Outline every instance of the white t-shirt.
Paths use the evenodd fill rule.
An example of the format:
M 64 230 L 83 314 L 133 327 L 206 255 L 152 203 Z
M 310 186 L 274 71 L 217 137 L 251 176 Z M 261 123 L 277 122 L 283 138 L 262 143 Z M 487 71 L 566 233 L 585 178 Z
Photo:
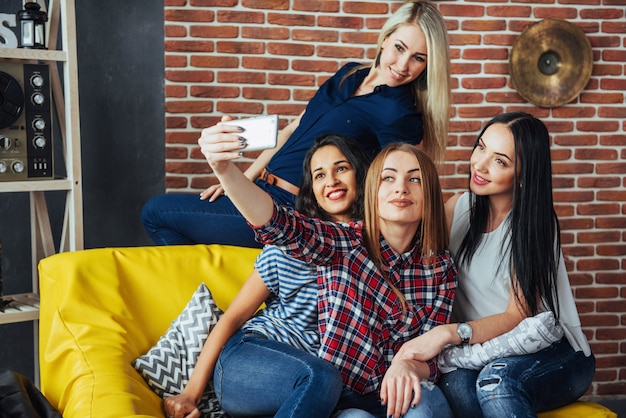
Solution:
M 453 321 L 460 322 L 465 322 L 504 312 L 508 305 L 511 280 L 509 268 L 509 254 L 503 261 L 501 257 L 502 251 L 506 246 L 509 237 L 504 235 L 506 230 L 506 222 L 502 222 L 498 228 L 488 233 L 483 234 L 483 239 L 470 264 L 457 264 L 458 274 L 458 285 L 452 315 Z M 579 317 L 570 286 L 567 272 L 562 253 L 560 259 L 557 277 L 557 289 L 559 304 L 559 321 L 570 344 L 577 351 L 583 351 L 586 356 L 590 355 L 591 351 L 587 340 L 582 330 Z M 469 227 L 469 192 L 465 192 L 457 201 L 450 236 L 450 248 L 454 258 L 457 254 L 463 238 Z M 545 306 L 541 306 L 540 310 L 545 311 Z

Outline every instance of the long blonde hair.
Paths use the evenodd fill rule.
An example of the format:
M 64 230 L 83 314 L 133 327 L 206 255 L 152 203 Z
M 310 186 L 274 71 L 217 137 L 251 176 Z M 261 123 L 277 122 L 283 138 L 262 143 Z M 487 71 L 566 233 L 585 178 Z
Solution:
M 401 299 L 404 311 L 406 307 L 406 302 L 404 296 L 390 281 L 387 274 L 388 268 L 384 263 L 379 243 L 380 231 L 380 222 L 378 202 L 378 192 L 382 178 L 382 173 L 385 161 L 389 154 L 395 151 L 405 152 L 415 156 L 419 165 L 421 176 L 421 182 L 424 200 L 422 218 L 416 233 L 422 257 L 428 258 L 430 263 L 435 262 L 435 257 L 447 249 L 449 243 L 444 206 L 444 202 L 436 166 L 426 153 L 412 145 L 404 143 L 392 143 L 385 147 L 373 160 L 366 175 L 364 196 L 365 202 L 365 216 L 363 228 L 363 241 L 371 260 L 397 296 Z
M 427 48 L 428 64 L 423 73 L 412 83 L 415 99 L 415 109 L 422 114 L 424 129 L 423 148 L 427 154 L 434 161 L 438 164 L 444 163 L 448 136 L 451 100 L 451 92 L 450 79 L 451 71 L 448 36 L 445 22 L 443 17 L 435 6 L 425 1 L 408 1 L 399 8 L 386 22 L 381 29 L 377 44 L 377 51 L 375 60 L 371 67 L 375 69 L 379 65 L 383 42 L 402 25 L 411 24 L 419 26 L 425 36 Z M 367 66 L 356 66 L 351 73 Z

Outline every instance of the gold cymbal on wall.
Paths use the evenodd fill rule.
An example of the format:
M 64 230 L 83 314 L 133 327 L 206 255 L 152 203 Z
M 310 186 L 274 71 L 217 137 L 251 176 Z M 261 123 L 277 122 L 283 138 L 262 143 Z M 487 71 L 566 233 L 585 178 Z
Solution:
M 543 108 L 553 108 L 569 102 L 576 98 L 587 84 L 590 78 L 593 64 L 593 55 L 590 43 L 583 31 L 575 25 L 567 21 L 559 19 L 546 19 L 529 26 L 523 31 L 512 47 L 510 56 L 509 69 L 513 84 L 519 95 L 529 102 Z

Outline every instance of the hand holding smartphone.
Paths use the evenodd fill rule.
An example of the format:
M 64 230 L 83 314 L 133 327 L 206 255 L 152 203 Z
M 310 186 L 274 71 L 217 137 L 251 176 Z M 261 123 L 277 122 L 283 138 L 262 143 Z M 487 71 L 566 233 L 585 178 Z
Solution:
M 251 151 L 262 150 L 276 147 L 277 143 L 278 127 L 278 115 L 264 116 L 220 122 L 219 124 L 238 126 L 245 130 L 238 135 L 246 139 L 247 146 L 243 151 Z

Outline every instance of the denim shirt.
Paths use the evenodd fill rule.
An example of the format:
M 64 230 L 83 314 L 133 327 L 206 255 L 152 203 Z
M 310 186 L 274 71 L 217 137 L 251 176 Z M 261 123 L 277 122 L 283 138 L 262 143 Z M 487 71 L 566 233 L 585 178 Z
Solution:
M 377 152 L 389 143 L 396 142 L 420 143 L 423 136 L 422 118 L 420 113 L 415 110 L 415 98 L 410 84 L 393 87 L 382 85 L 378 86 L 369 94 L 358 96 L 353 95 L 369 72 L 369 68 L 363 68 L 343 80 L 345 75 L 359 63 L 348 63 L 322 85 L 308 104 L 299 124 L 288 140 L 276 153 L 267 166 L 267 170 L 284 180 L 299 186 L 302 180 L 302 163 L 305 154 L 316 138 L 326 134 L 336 134 L 351 137 L 362 145 L 364 149 L 373 153 Z

